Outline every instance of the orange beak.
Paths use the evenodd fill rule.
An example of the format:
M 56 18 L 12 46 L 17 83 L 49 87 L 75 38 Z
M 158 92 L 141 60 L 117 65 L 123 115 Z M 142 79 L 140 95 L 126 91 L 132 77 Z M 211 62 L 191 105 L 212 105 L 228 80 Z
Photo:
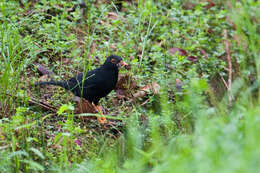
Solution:
M 120 65 L 121 67 L 128 66 L 128 64 L 123 61 L 120 61 Z

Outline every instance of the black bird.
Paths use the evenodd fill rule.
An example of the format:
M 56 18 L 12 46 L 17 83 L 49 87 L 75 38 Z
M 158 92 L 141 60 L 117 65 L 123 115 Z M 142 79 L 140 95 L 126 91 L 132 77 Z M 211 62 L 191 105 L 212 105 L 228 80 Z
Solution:
M 103 65 L 98 68 L 95 69 L 87 72 L 86 74 L 82 73 L 66 81 L 55 81 L 39 82 L 34 85 L 56 85 L 65 88 L 65 89 L 70 91 L 75 95 L 79 97 L 81 97 L 87 100 L 91 103 L 94 104 L 95 109 L 102 114 L 103 114 L 101 109 L 98 105 L 99 100 L 109 94 L 116 86 L 116 84 L 118 80 L 118 75 L 120 68 L 127 65 L 122 59 L 120 56 L 112 55 L 108 57 L 107 58 Z M 100 118 L 98 118 L 98 122 L 102 123 L 106 122 L 105 116 Z

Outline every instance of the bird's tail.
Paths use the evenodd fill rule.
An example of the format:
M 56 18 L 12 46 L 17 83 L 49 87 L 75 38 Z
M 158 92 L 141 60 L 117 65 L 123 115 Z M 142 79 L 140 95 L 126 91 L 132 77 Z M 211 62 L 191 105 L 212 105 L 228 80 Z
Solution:
M 62 87 L 66 89 L 70 89 L 70 88 L 67 82 L 59 81 L 47 81 L 45 82 L 38 82 L 34 84 L 37 85 L 53 85 Z

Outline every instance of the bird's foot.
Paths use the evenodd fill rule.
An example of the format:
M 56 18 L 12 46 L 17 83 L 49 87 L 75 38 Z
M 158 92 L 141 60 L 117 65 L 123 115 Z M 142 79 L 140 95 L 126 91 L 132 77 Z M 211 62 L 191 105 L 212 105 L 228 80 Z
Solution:
M 106 124 L 107 123 L 107 119 L 104 117 L 98 117 L 97 119 L 100 124 Z
M 106 119 L 100 106 L 97 106 L 93 104 L 93 105 L 98 113 L 101 114 L 101 117 L 97 117 L 97 119 L 100 124 L 106 124 L 107 123 L 107 119 Z

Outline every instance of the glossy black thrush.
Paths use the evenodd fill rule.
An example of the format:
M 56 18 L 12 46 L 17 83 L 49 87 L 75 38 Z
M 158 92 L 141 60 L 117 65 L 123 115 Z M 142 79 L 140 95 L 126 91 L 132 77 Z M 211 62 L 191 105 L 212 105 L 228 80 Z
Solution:
M 70 91 L 75 95 L 79 97 L 81 97 L 87 100 L 91 103 L 94 104 L 95 109 L 100 113 L 103 115 L 101 108 L 98 105 L 99 100 L 109 94 L 116 86 L 116 84 L 118 80 L 118 75 L 120 68 L 127 65 L 122 59 L 120 56 L 112 55 L 108 57 L 107 58 L 103 65 L 96 69 L 89 71 L 84 75 L 84 73 L 80 73 L 80 74 L 66 81 L 57 81 L 39 82 L 35 84 L 38 85 L 55 85 L 60 86 Z M 105 117 L 98 118 L 99 123 L 105 123 L 106 121 Z

